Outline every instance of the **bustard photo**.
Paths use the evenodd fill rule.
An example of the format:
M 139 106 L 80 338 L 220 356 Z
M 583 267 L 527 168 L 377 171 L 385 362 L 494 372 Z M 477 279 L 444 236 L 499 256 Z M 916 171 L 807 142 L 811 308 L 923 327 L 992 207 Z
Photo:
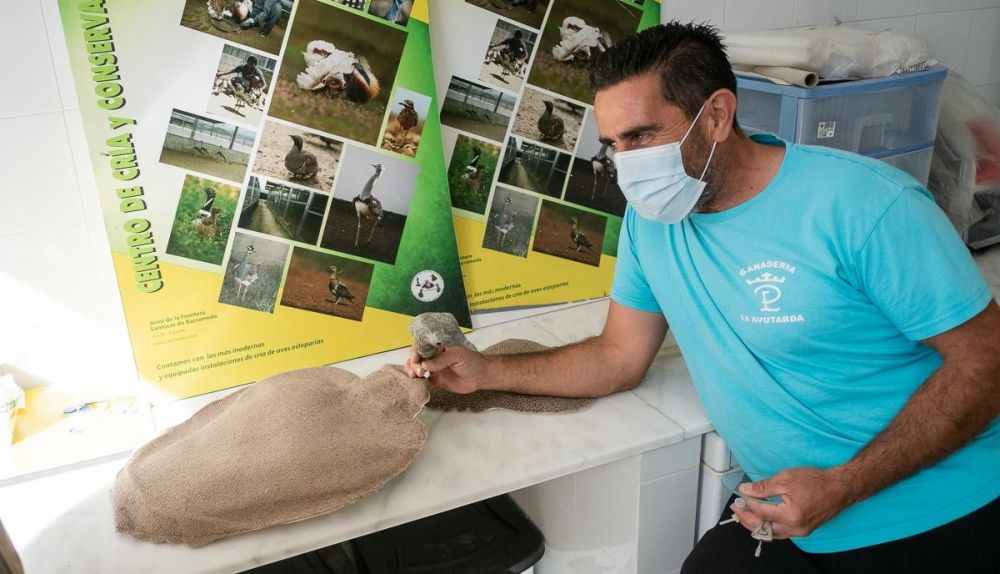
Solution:
M 353 305 L 355 296 L 345 284 L 341 282 L 339 272 L 337 266 L 330 266 L 328 269 L 330 273 L 328 288 L 331 294 L 336 298 L 334 302 L 335 305 L 340 305 L 342 300 L 344 300 Z
M 375 228 L 381 224 L 383 217 L 382 203 L 373 195 L 374 186 L 378 179 L 382 176 L 384 167 L 381 163 L 370 164 L 375 170 L 374 174 L 369 178 L 362 189 L 360 194 L 353 199 L 353 203 L 357 217 L 357 226 L 354 247 L 358 246 L 363 219 L 371 222 L 371 228 L 366 243 L 370 243 L 375 232 Z

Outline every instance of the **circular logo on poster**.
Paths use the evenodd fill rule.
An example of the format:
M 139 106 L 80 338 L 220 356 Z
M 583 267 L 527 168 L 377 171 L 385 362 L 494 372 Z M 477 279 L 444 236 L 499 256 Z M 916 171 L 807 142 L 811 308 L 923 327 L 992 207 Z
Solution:
M 432 270 L 424 270 L 414 276 L 411 286 L 411 290 L 414 297 L 421 301 L 427 302 L 431 302 L 439 298 L 443 291 L 444 285 L 443 278 L 436 272 Z

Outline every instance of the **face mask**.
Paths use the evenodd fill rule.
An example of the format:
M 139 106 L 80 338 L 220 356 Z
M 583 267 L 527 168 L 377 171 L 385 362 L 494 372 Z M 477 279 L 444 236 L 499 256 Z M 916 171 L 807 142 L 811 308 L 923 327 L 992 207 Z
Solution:
M 703 180 L 718 142 L 713 142 L 710 154 L 701 176 L 697 179 L 690 177 L 684 169 L 681 146 L 696 124 L 704 108 L 704 103 L 680 142 L 616 153 L 614 157 L 619 185 L 628 201 L 639 215 L 645 218 L 670 224 L 679 222 L 688 216 L 702 194 L 706 185 Z

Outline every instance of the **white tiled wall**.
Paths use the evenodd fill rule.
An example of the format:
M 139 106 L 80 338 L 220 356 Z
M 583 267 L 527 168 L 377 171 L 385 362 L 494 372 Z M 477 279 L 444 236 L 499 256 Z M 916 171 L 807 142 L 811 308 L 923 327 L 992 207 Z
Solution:
M 838 21 L 870 30 L 891 30 L 915 35 L 927 41 L 936 57 L 941 63 L 965 76 L 988 99 L 1000 107 L 1000 0 L 662 0 L 665 17 L 685 21 L 708 21 L 727 31 L 769 29 L 797 26 L 832 24 Z
M 57 384 L 99 388 L 108 393 L 128 392 L 136 377 L 118 291 L 113 279 L 110 256 L 85 143 L 55 0 L 19 0 L 4 3 L 8 25 L 0 38 L 0 53 L 7 54 L 5 79 L 0 82 L 0 371 L 13 373 L 22 386 Z

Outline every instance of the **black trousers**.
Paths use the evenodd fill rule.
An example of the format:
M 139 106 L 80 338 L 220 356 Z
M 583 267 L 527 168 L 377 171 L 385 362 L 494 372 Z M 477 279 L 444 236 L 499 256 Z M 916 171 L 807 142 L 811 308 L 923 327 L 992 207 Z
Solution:
M 711 528 L 696 545 L 682 567 L 681 574 L 742 574 L 746 573 L 843 574 L 923 574 L 1000 574 L 1000 498 L 961 518 L 931 530 L 903 539 L 854 550 L 834 553 L 806 553 L 787 539 L 764 543 L 760 557 L 753 557 L 757 544 L 746 528 L 735 522 Z M 732 512 L 727 508 L 735 499 L 734 495 L 719 521 L 728 519 Z

